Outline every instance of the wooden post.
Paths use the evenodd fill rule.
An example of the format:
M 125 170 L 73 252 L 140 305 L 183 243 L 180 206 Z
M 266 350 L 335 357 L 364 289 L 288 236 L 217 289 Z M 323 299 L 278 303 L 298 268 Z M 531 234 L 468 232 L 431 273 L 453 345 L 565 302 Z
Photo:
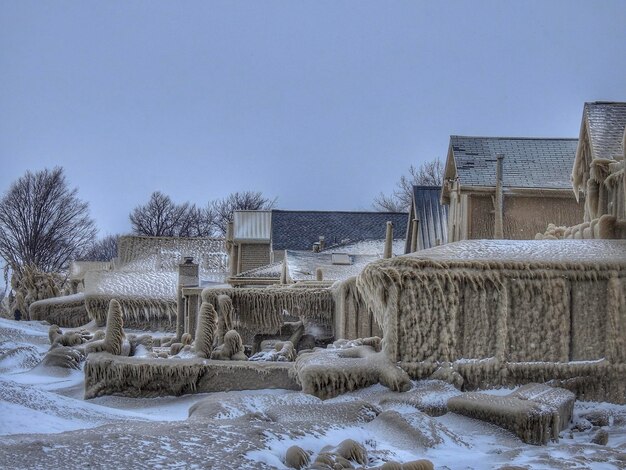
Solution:
M 503 230 L 503 167 L 504 154 L 497 154 L 496 177 L 495 214 L 494 239 L 504 239 Z
M 391 221 L 387 221 L 386 231 L 386 235 L 384 251 L 383 258 L 387 259 L 392 257 L 392 253 L 393 231 L 393 225 Z
M 419 223 L 419 219 L 413 219 L 412 222 L 412 227 L 411 248 L 411 252 L 416 252 L 418 249 L 418 239 Z

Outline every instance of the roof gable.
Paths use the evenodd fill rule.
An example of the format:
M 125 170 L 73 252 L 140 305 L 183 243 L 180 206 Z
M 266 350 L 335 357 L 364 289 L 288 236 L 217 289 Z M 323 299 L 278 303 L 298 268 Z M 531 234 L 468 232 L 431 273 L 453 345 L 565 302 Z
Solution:
M 564 189 L 571 189 L 570 175 L 576 152 L 578 139 L 542 138 L 475 137 L 461 136 L 450 136 L 450 149 L 456 169 L 456 174 L 462 186 L 477 186 L 494 187 L 497 155 L 502 153 L 505 157 L 503 164 L 503 187 L 525 188 Z
M 626 125 L 626 102 L 589 102 L 584 105 L 583 117 L 588 135 L 593 159 L 601 158 L 608 159 L 616 159 L 620 158 L 624 155 L 623 140 L 624 132 Z
M 411 215 L 419 220 L 418 239 L 420 249 L 426 249 L 436 246 L 437 239 L 442 244 L 447 243 L 448 205 L 441 204 L 440 200 L 441 188 L 437 186 L 413 186 L 413 198 Z M 407 236 L 405 252 L 410 252 L 410 241 Z
M 394 237 L 405 237 L 408 217 L 408 213 L 372 212 L 311 211 L 293 211 L 273 210 L 271 227 L 272 233 L 272 250 L 311 250 L 313 243 L 318 242 L 320 236 L 325 237 L 326 246 L 334 245 L 342 243 L 384 239 L 386 234 L 386 221 L 392 221 L 394 228 Z

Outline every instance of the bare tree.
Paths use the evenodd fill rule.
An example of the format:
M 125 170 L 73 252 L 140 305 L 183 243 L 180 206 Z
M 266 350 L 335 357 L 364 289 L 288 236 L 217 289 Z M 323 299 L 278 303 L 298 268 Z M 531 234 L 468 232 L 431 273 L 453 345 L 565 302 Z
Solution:
M 62 167 L 57 167 L 52 170 L 47 169 L 34 173 L 28 172 L 11 185 L 0 201 L 0 255 L 14 273 L 19 275 L 25 266 L 32 266 L 43 272 L 58 272 L 66 267 L 71 259 L 77 257 L 95 239 L 96 227 L 89 215 L 88 204 L 77 198 L 77 189 L 69 189 Z
M 177 204 L 172 201 L 170 197 L 157 191 L 152 194 L 148 203 L 136 207 L 129 216 L 134 233 L 141 235 L 175 237 L 209 236 L 212 231 L 212 212 L 207 209 L 201 209 L 189 203 Z
M 402 175 L 400 179 L 396 185 L 396 189 L 390 194 L 386 195 L 381 192 L 374 200 L 373 206 L 376 210 L 394 212 L 401 212 L 408 211 L 412 203 L 413 185 L 430 186 L 442 186 L 444 170 L 442 161 L 438 159 L 433 160 L 422 164 L 418 167 L 410 166 L 408 175 Z
M 224 236 L 226 233 L 228 222 L 233 221 L 233 214 L 235 210 L 268 210 L 274 207 L 276 203 L 276 199 L 270 199 L 265 197 L 261 192 L 249 191 L 231 193 L 228 197 L 211 202 L 210 206 L 214 212 L 215 216 L 215 223 L 216 229 L 219 235 Z
M 108 235 L 96 241 L 81 255 L 80 260 L 89 261 L 110 261 L 117 256 L 117 248 L 119 235 Z
M 205 207 L 198 207 L 187 202 L 183 204 L 176 204 L 166 195 L 157 191 L 152 194 L 150 200 L 147 204 L 136 207 L 130 214 L 130 219 L 134 234 L 152 236 L 195 237 L 224 236 L 227 224 L 232 219 L 234 210 L 254 210 L 269 209 L 275 204 L 275 200 L 270 200 L 258 192 L 249 191 L 232 193 L 227 197 L 209 202 Z

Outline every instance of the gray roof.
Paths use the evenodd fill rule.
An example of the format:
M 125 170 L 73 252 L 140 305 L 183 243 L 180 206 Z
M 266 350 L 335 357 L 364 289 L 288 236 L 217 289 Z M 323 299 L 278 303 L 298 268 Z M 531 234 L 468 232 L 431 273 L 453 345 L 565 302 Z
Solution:
M 447 243 L 448 239 L 447 235 L 448 221 L 448 205 L 441 204 L 440 199 L 441 187 L 437 186 L 413 186 L 413 204 L 412 208 L 415 212 L 415 216 L 419 221 L 419 229 L 418 236 L 419 248 L 424 249 L 430 248 L 436 246 L 436 241 L 440 240 L 441 245 Z M 406 252 L 410 251 L 411 240 L 407 236 L 406 245 Z
M 294 211 L 272 210 L 272 250 L 297 250 L 310 251 L 314 243 L 319 241 L 319 236 L 324 236 L 326 246 L 334 245 L 342 243 L 384 239 L 386 234 L 386 221 L 392 221 L 394 228 L 394 237 L 405 236 L 406 232 L 408 214 L 403 212 L 356 212 L 326 211 Z
M 554 138 L 526 138 L 450 136 L 450 148 L 456 165 L 457 175 L 462 186 L 482 186 L 491 187 L 495 186 L 496 158 L 499 153 L 504 154 L 503 171 L 503 183 L 504 187 L 532 188 L 571 189 L 570 175 L 576 152 L 578 139 Z
M 599 158 L 616 159 L 624 154 L 623 144 L 624 130 L 626 126 L 626 103 L 622 102 L 589 102 L 584 105 L 583 115 L 587 122 L 590 138 L 592 158 Z

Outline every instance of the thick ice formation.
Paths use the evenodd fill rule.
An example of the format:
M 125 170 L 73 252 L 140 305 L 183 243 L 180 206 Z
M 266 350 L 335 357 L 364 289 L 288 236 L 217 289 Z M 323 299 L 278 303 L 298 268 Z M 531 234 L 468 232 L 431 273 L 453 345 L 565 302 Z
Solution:
M 237 324 L 237 328 L 246 338 L 246 342 L 250 341 L 255 334 L 276 334 L 284 321 L 285 313 L 301 318 L 306 321 L 311 321 L 330 326 L 332 322 L 334 305 L 331 290 L 321 288 L 308 288 L 276 287 L 263 289 L 245 288 L 235 288 L 225 289 L 205 288 L 202 293 L 202 300 L 210 303 L 219 309 L 219 300 L 220 296 L 226 295 L 231 299 L 232 305 L 233 322 Z
M 626 379 L 619 379 L 626 360 L 626 240 L 500 241 L 483 241 L 458 242 L 369 265 L 357 279 L 357 287 L 384 330 L 384 350 L 392 360 L 412 364 L 495 358 L 494 372 L 489 372 L 487 363 L 476 365 L 488 375 L 497 376 L 510 369 L 506 364 L 536 362 L 551 364 L 606 359 L 610 365 L 610 375 L 618 378 L 611 388 L 612 401 L 625 402 Z
M 87 324 L 90 320 L 86 309 L 84 293 L 75 294 L 36 301 L 31 304 L 29 310 L 31 320 L 47 321 L 52 324 L 56 324 L 62 327 L 66 327 L 75 328 Z
M 517 391 L 505 396 L 497 396 L 481 393 L 467 393 L 448 399 L 448 407 L 450 411 L 496 424 L 515 433 L 522 441 L 530 444 L 541 445 L 545 444 L 550 440 L 558 440 L 560 432 L 568 426 L 571 420 L 575 398 L 574 394 L 566 390 L 554 388 L 543 385 L 532 384 L 523 387 Z
M 203 302 L 200 309 L 194 347 L 197 355 L 203 358 L 210 358 L 212 349 L 213 349 L 214 336 L 216 332 L 218 323 L 217 317 L 217 313 L 212 305 L 206 302 Z
M 382 353 L 378 353 L 370 346 L 356 346 L 344 349 L 326 349 L 300 355 L 297 359 L 295 365 L 295 372 L 304 392 L 326 399 L 377 383 L 381 383 L 394 391 L 406 391 L 411 387 L 408 375 L 401 369 L 393 363 Z

